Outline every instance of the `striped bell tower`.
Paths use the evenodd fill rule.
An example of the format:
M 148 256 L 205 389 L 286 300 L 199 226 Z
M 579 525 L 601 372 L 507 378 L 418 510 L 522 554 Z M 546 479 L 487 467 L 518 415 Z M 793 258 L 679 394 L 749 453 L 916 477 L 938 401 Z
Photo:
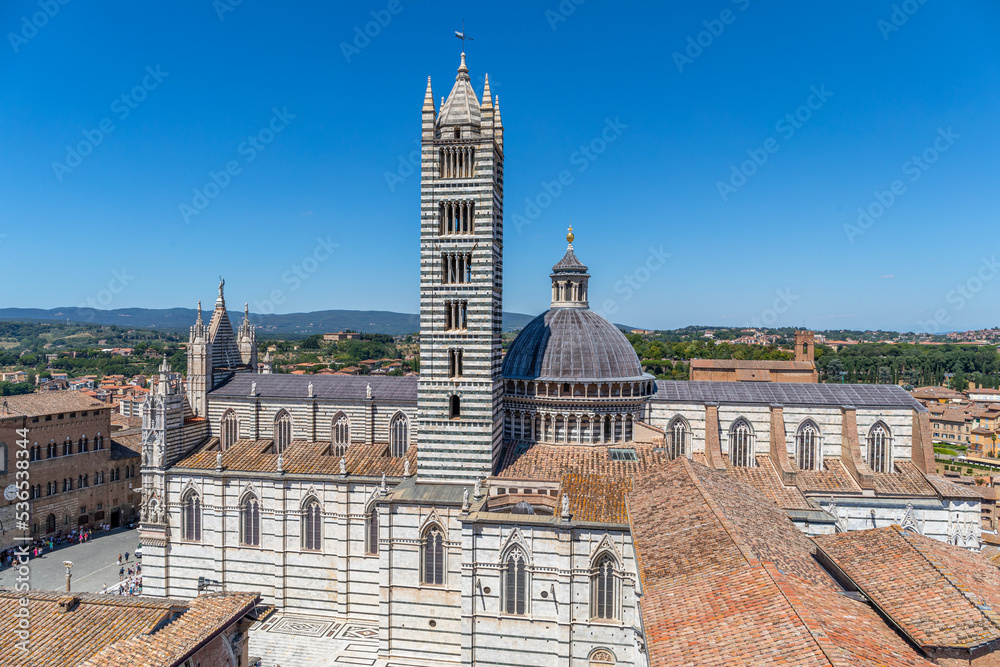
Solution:
M 492 100 L 487 76 L 481 105 L 472 87 L 463 52 L 455 83 L 439 110 L 435 106 L 429 77 L 422 113 L 421 210 L 420 372 L 418 402 L 420 415 L 418 480 L 429 482 L 467 482 L 492 473 L 502 445 L 501 315 L 502 311 L 503 203 L 503 134 L 498 102 Z

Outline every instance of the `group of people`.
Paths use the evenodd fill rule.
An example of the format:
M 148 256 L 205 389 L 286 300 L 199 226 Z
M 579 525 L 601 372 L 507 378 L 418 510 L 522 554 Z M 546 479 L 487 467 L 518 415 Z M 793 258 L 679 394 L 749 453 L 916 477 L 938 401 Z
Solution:
M 117 558 L 117 563 L 119 566 L 119 583 L 110 588 L 105 584 L 103 592 L 107 594 L 120 595 L 142 595 L 141 562 L 136 562 L 134 566 L 128 564 L 131 553 L 125 551 L 124 556 L 120 553 Z
M 122 580 L 116 585 L 110 588 L 106 587 L 102 592 L 106 594 L 114 595 L 137 596 L 142 595 L 142 578 L 140 574 L 130 574 L 128 578 Z M 141 566 L 137 565 L 136 570 L 141 572 Z M 129 568 L 129 572 L 132 573 L 132 568 Z
M 74 530 L 65 535 L 60 532 L 55 535 L 37 538 L 27 547 L 31 558 L 37 558 L 59 546 L 89 542 L 94 535 L 95 529 L 88 529 Z M 18 550 L 15 546 L 0 552 L 0 567 L 6 567 L 12 565 L 18 557 Z M 99 524 L 95 531 L 107 531 L 111 529 L 110 524 Z

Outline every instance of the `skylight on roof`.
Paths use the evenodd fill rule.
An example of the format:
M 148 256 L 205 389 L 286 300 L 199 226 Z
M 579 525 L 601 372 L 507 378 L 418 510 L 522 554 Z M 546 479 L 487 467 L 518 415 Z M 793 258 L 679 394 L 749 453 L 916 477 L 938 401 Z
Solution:
M 608 452 L 609 456 L 612 461 L 638 461 L 638 457 L 635 449 L 631 448 L 609 448 Z

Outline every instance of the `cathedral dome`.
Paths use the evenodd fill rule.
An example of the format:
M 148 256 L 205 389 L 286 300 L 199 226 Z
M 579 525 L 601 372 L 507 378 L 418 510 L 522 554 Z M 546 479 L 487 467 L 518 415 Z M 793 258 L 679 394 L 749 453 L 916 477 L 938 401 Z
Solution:
M 639 359 L 633 348 L 622 332 L 608 320 L 586 308 L 553 308 L 532 320 L 522 331 L 511 346 L 504 360 L 502 374 L 506 379 L 532 379 L 561 382 L 647 380 L 650 376 L 644 373 Z

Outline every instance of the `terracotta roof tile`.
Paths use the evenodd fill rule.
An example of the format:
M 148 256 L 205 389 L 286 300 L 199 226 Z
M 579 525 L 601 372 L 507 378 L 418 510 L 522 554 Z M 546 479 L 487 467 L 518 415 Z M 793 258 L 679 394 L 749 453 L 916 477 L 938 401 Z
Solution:
M 763 494 L 723 473 L 683 458 L 635 476 L 633 489 L 628 493 L 628 512 L 644 593 L 640 601 L 650 666 L 691 665 L 706 667 L 740 665 L 839 666 L 930 666 L 867 605 L 842 596 L 838 587 L 812 557 L 813 544 Z
M 354 443 L 349 446 L 345 455 L 347 475 L 374 476 L 402 477 L 404 472 L 404 461 L 409 459 L 411 475 L 417 473 L 417 445 L 411 444 L 407 449 L 405 457 L 396 458 L 389 456 L 389 445 L 384 443 L 366 444 Z M 282 455 L 283 472 L 288 474 L 340 475 L 339 457 L 330 453 L 332 444 L 328 441 L 293 440 Z M 278 455 L 273 450 L 273 440 L 240 439 L 222 454 L 223 468 L 230 471 L 276 473 Z M 216 466 L 216 456 L 219 450 L 219 439 L 213 437 L 191 454 L 176 464 L 175 468 L 213 470 Z
M 126 640 L 108 646 L 82 665 L 82 667 L 171 667 L 179 665 L 207 640 L 235 623 L 252 611 L 260 601 L 257 593 L 217 593 L 198 596 L 186 604 L 186 610 L 176 618 L 154 632 L 145 632 Z
M 817 537 L 814 542 L 859 588 L 921 647 L 972 648 L 1000 638 L 1000 603 L 1000 571 L 981 556 L 895 526 Z
M 6 409 L 0 408 L 0 417 L 11 415 L 37 416 L 60 413 L 98 409 L 110 409 L 109 405 L 93 398 L 80 391 L 70 390 L 63 391 L 44 391 L 36 393 L 0 397 L 0 406 L 6 402 Z

